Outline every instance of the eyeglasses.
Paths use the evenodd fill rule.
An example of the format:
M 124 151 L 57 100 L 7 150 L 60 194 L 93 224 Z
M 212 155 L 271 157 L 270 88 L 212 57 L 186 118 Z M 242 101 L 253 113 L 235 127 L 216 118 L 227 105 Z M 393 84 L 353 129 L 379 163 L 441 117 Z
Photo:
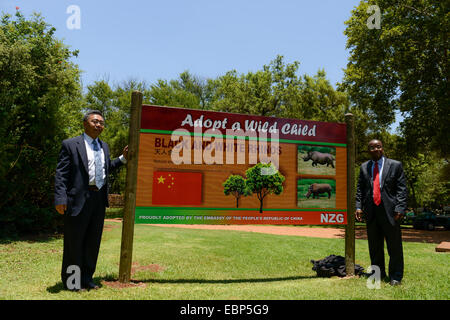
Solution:
M 98 124 L 103 127 L 105 126 L 105 123 L 106 122 L 95 119 L 92 119 L 94 120 L 90 120 L 93 124 L 98 125 Z

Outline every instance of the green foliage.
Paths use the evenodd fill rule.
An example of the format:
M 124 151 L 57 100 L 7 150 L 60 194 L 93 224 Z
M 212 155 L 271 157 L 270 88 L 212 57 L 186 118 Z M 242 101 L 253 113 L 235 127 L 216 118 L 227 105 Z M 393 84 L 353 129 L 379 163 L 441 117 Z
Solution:
M 300 62 L 295 62 L 284 66 L 283 56 L 279 56 L 268 66 L 263 66 L 263 70 L 240 75 L 234 70 L 228 72 L 214 81 L 215 87 L 213 109 L 221 111 L 251 114 L 256 114 L 266 116 L 279 116 L 283 114 L 284 110 L 289 109 L 294 101 L 296 91 L 300 82 L 296 74 Z
M 259 163 L 254 166 L 250 168 L 246 171 L 246 181 L 247 187 L 249 191 L 256 194 L 260 202 L 260 213 L 262 213 L 263 205 L 263 201 L 266 196 L 270 194 L 280 195 L 283 191 L 283 184 L 286 178 L 270 163 L 267 164 L 263 163 Z
M 117 157 L 121 155 L 124 147 L 128 144 L 128 136 L 131 99 L 132 92 L 136 90 L 143 92 L 144 99 L 144 103 L 149 103 L 148 88 L 145 82 L 140 82 L 131 79 L 111 87 L 107 81 L 103 80 L 95 81 L 94 84 L 87 86 L 87 92 L 85 96 L 85 111 L 89 109 L 101 111 L 105 118 L 106 126 L 100 138 L 107 142 L 110 148 L 111 157 Z M 126 170 L 119 170 L 112 173 L 110 179 L 110 193 L 122 193 L 125 188 Z M 80 120 L 79 125 L 82 126 Z
M 264 65 L 262 70 L 239 75 L 236 70 L 230 71 L 213 81 L 214 92 L 212 104 L 212 109 L 220 111 L 261 115 L 325 121 L 344 121 L 344 115 L 348 108 L 348 101 L 345 93 L 336 91 L 326 79 L 326 73 L 321 69 L 313 78 L 306 75 L 302 78 L 296 74 L 300 65 L 298 61 L 289 64 L 285 64 L 283 56 L 279 56 L 268 65 Z
M 241 196 L 246 196 L 250 194 L 251 193 L 247 187 L 246 182 L 246 181 L 242 176 L 238 175 L 230 175 L 227 179 L 223 184 L 224 188 L 224 195 L 228 195 L 232 194 L 236 199 L 236 208 L 238 208 L 239 204 L 239 200 Z
M 150 102 L 159 105 L 200 109 L 205 109 L 246 114 L 252 114 L 324 121 L 337 121 L 344 122 L 344 113 L 350 111 L 346 93 L 335 90 L 326 78 L 325 71 L 321 70 L 313 77 L 306 75 L 302 77 L 297 74 L 301 62 L 285 63 L 283 56 L 278 55 L 275 59 L 255 72 L 240 74 L 234 69 L 215 79 L 206 79 L 193 75 L 187 71 L 180 74 L 179 79 L 173 80 L 158 80 L 156 84 L 151 86 L 149 90 Z
M 440 204 L 445 205 L 450 203 L 450 179 L 449 170 L 450 166 L 447 160 L 441 158 L 435 153 L 431 153 L 429 154 L 418 154 L 418 156 L 414 158 L 407 158 L 404 164 L 405 171 L 407 176 L 408 186 L 410 190 L 410 195 L 411 199 L 410 203 L 412 207 L 422 207 L 427 206 L 433 208 L 438 208 Z
M 450 18 L 449 12 L 450 2 L 444 1 L 424 0 L 420 1 L 410 0 L 399 1 L 395 0 L 381 0 L 375 1 L 363 0 L 352 12 L 352 16 L 346 23 L 347 48 L 351 51 L 349 61 L 346 69 L 342 88 L 348 92 L 352 102 L 366 112 L 371 122 L 370 127 L 374 132 L 387 127 L 395 121 L 395 112 L 400 111 L 404 117 L 401 127 L 402 133 L 408 142 L 408 152 L 413 153 L 431 148 L 439 152 L 444 157 L 448 156 L 450 149 L 450 141 L 447 134 L 450 115 L 447 108 L 450 104 L 448 87 L 449 63 L 448 50 L 449 46 Z M 369 16 L 366 11 L 370 4 L 377 4 L 381 11 L 381 29 L 368 29 L 366 23 Z
M 343 92 L 335 90 L 326 78 L 326 74 L 324 70 L 319 70 L 316 75 L 312 77 L 307 75 L 303 76 L 304 82 L 298 94 L 300 102 L 294 106 L 294 112 L 290 112 L 285 116 L 303 119 L 332 122 L 345 122 L 345 113 L 350 112 L 347 94 Z
M 177 80 L 166 81 L 168 80 L 158 80 L 156 84 L 151 86 L 149 90 L 150 99 L 150 103 L 163 106 L 180 107 L 195 109 L 209 109 L 212 96 L 213 84 L 211 80 L 198 77 L 191 74 L 187 71 L 180 74 L 180 78 Z
M 76 111 L 67 111 L 72 108 L 76 110 L 81 97 L 79 78 L 80 70 L 69 59 L 77 55 L 77 51 L 71 51 L 59 40 L 54 37 L 55 29 L 44 22 L 40 15 L 35 14 L 28 20 L 18 11 L 14 18 L 8 14 L 2 15 L 0 23 L 0 127 L 0 193 L 0 234 L 34 230 L 39 226 L 40 231 L 53 228 L 50 216 L 57 214 L 52 209 L 54 174 L 61 140 L 66 137 L 65 116 Z

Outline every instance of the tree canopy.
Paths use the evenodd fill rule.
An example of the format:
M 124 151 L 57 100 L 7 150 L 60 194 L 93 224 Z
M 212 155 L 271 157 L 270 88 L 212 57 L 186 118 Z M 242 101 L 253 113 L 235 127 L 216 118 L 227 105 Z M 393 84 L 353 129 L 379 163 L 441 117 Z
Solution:
M 250 194 L 250 192 L 248 188 L 247 187 L 245 178 L 239 175 L 230 175 L 227 179 L 223 184 L 224 188 L 224 195 L 228 195 L 232 194 L 236 199 L 236 208 L 240 207 L 239 206 L 239 200 L 242 196 L 246 196 Z
M 81 98 L 80 71 L 70 58 L 77 56 L 77 51 L 72 51 L 61 41 L 54 37 L 55 29 L 46 23 L 40 15 L 35 14 L 28 20 L 18 11 L 14 17 L 7 14 L 2 16 L 0 22 L 0 151 L 0 213 L 0 231 L 13 233 L 18 229 L 29 231 L 48 227 L 52 219 L 48 208 L 52 207 L 54 170 L 61 142 L 66 133 L 66 116 L 70 113 L 75 114 L 79 108 L 79 102 Z
M 276 169 L 272 163 L 259 163 L 254 166 L 250 168 L 246 171 L 246 183 L 247 187 L 251 193 L 255 193 L 257 197 L 260 202 L 260 213 L 263 213 L 263 201 L 266 196 L 270 194 L 278 195 L 282 193 L 284 189 L 283 184 L 286 178 Z
M 450 140 L 448 136 L 450 117 L 448 109 L 450 104 L 448 83 L 449 69 L 449 61 L 450 3 L 446 1 L 423 0 L 419 1 L 411 0 L 383 0 L 375 1 L 363 0 L 352 12 L 350 19 L 346 23 L 347 48 L 351 51 L 341 89 L 347 91 L 352 102 L 368 114 L 372 124 L 372 130 L 386 129 L 395 121 L 395 112 L 400 112 L 404 118 L 401 124 L 401 131 L 408 143 L 407 151 L 412 154 L 429 149 L 437 151 L 441 156 L 448 157 L 450 150 Z M 368 15 L 367 8 L 373 4 L 379 5 L 381 13 L 380 29 L 368 29 L 367 24 Z

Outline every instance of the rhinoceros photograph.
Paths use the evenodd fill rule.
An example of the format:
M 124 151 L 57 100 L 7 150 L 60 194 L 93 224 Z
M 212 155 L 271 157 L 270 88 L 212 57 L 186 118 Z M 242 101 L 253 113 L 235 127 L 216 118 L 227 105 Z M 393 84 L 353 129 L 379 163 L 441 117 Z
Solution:
M 299 145 L 297 155 L 298 170 L 298 174 L 330 175 L 336 175 L 336 170 L 335 168 L 336 164 L 336 149 L 332 147 L 313 146 L 303 145 Z
M 298 207 L 305 208 L 336 208 L 336 181 L 331 179 L 299 179 L 297 182 L 297 203 Z

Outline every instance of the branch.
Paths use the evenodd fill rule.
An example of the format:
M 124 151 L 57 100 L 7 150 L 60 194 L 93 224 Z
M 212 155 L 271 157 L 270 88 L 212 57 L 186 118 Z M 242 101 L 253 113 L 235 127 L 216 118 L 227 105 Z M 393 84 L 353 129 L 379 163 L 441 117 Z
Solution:
M 431 17 L 433 16 L 425 11 L 421 11 L 411 6 L 407 5 L 402 5 L 402 4 L 400 5 L 409 9 L 411 9 L 423 15 L 425 15 Z
M 262 201 L 261 200 L 264 198 L 262 197 L 261 199 L 262 193 L 262 191 L 258 192 L 257 191 L 257 196 L 258 200 Z
M 25 145 L 22 145 L 16 160 L 12 163 L 10 167 L 6 173 L 5 176 L 9 174 L 9 173 L 14 167 L 17 163 L 20 157 Z
M 23 143 L 20 149 L 19 153 L 16 160 L 11 164 L 9 169 L 8 170 L 5 174 L 4 176 L 7 176 L 15 166 L 20 158 L 21 155 L 23 150 L 26 148 L 36 150 L 38 150 L 38 148 L 34 147 L 31 146 L 25 143 L 24 145 Z
M 267 196 L 270 192 L 269 190 L 264 191 L 266 192 L 262 191 L 263 194 L 262 199 L 264 199 L 266 195 Z

